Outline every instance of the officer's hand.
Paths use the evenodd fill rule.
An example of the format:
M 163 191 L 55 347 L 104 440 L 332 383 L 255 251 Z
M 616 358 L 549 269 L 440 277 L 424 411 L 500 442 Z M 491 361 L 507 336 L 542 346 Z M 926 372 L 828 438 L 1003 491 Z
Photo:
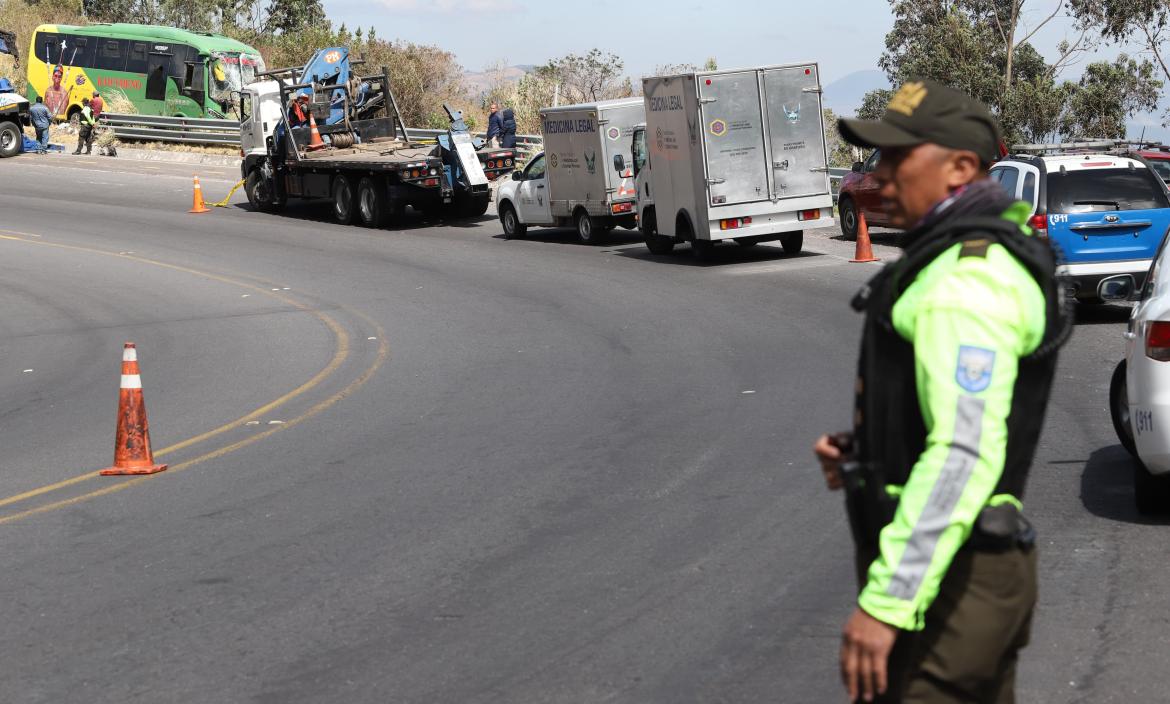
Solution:
M 827 486 L 831 490 L 840 490 L 844 485 L 840 470 L 840 462 L 842 455 L 840 448 L 835 443 L 830 435 L 822 435 L 815 444 L 813 450 L 820 462 Z
M 840 657 L 841 676 L 851 701 L 855 701 L 859 698 L 865 701 L 872 701 L 875 696 L 885 693 L 887 686 L 887 667 L 888 657 L 897 636 L 897 629 L 871 616 L 858 607 L 847 622 L 843 630 Z

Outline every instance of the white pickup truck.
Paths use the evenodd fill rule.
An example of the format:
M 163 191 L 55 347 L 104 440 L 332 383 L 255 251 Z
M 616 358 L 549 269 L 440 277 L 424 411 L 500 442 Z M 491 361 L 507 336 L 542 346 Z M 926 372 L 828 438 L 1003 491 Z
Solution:
M 804 229 L 832 226 L 832 201 L 823 124 L 818 66 L 812 62 L 792 65 L 691 73 L 643 79 L 646 124 L 635 129 L 632 146 L 639 224 L 651 253 L 668 254 L 677 243 L 690 242 L 695 257 L 706 259 L 718 241 L 731 240 L 745 246 L 778 239 L 789 254 L 801 251 Z M 610 168 L 623 174 L 627 166 L 625 159 L 615 159 Z
M 502 183 L 497 192 L 497 209 L 506 238 L 522 237 L 529 226 L 574 227 L 580 241 L 587 244 L 600 244 L 614 226 L 635 229 L 635 190 L 632 172 L 626 169 L 616 173 L 610 166 L 617 156 L 627 160 L 634 127 L 645 120 L 644 103 L 639 97 L 541 109 L 541 118 L 544 152 L 536 155 L 522 172 L 513 172 L 512 180 Z

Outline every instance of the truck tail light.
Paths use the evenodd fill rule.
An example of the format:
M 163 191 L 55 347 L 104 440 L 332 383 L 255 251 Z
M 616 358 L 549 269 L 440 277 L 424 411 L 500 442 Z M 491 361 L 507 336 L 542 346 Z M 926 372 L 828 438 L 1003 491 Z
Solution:
M 491 168 L 495 168 L 495 162 L 491 160 L 490 160 L 486 162 L 486 167 L 490 169 Z
M 611 206 L 611 210 L 613 214 L 625 213 L 633 212 L 633 203 L 629 202 L 625 202 L 621 203 L 616 203 Z
M 720 230 L 726 230 L 737 229 L 751 225 L 752 221 L 751 216 L 740 218 L 720 219 Z
M 439 185 L 439 180 L 436 178 L 429 178 L 424 181 L 424 185 L 433 187 Z
M 1032 216 L 1029 220 L 1028 224 L 1035 231 L 1039 237 L 1046 238 L 1048 237 L 1047 226 L 1047 220 L 1046 215 L 1038 214 Z
M 798 221 L 815 220 L 820 218 L 820 209 L 809 209 L 807 210 L 799 211 L 798 216 Z
M 1156 321 L 1149 323 L 1146 333 L 1145 351 L 1148 358 L 1158 361 L 1170 361 L 1170 322 L 1164 321 Z

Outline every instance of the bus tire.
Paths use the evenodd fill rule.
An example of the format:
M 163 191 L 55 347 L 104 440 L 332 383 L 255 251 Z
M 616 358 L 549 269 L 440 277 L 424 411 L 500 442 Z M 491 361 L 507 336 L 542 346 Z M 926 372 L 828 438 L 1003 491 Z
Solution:
M 385 183 L 382 179 L 372 176 L 365 176 L 360 180 L 357 193 L 358 211 L 363 225 L 373 228 L 383 228 L 389 223 L 391 216 L 389 200 Z
M 357 204 L 356 191 L 350 178 L 345 175 L 339 175 L 334 178 L 331 188 L 332 198 L 332 207 L 334 218 L 339 224 L 346 225 L 353 223 L 358 209 Z
M 18 126 L 11 122 L 0 122 L 0 158 L 5 158 L 14 156 L 21 151 L 23 142 L 22 136 L 22 132 Z

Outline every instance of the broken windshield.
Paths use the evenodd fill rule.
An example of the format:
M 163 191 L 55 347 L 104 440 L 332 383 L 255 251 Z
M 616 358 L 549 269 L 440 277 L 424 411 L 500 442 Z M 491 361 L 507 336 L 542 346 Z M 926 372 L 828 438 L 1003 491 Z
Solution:
M 256 74 L 265 70 L 263 59 L 259 55 L 234 52 L 212 52 L 209 87 L 211 98 L 222 107 L 224 113 L 235 113 L 235 102 L 232 97 L 232 91 L 241 91 L 244 86 L 256 81 Z

